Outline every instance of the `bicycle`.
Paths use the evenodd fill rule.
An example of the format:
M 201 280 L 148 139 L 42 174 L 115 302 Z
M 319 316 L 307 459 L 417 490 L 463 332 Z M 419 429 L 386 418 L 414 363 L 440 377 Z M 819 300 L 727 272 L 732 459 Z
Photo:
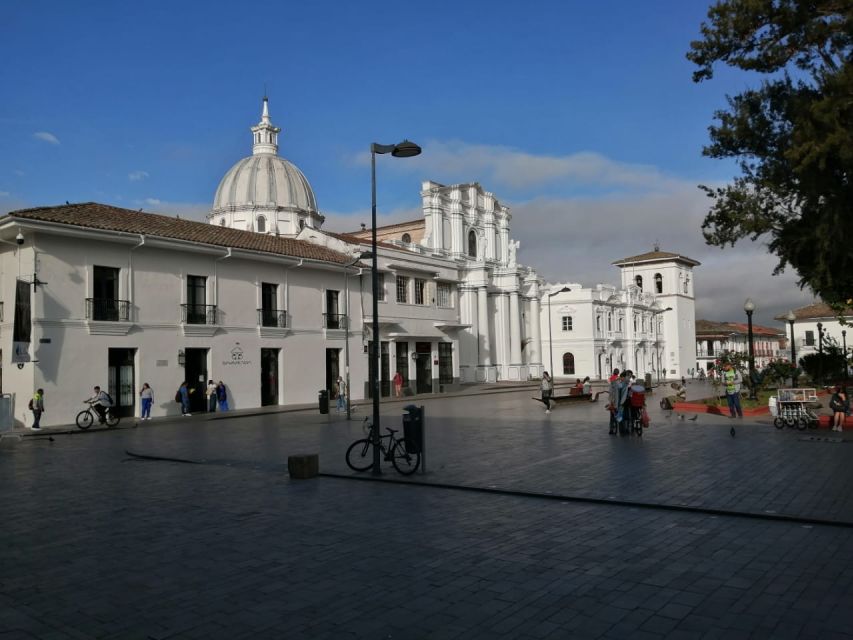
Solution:
M 95 410 L 93 401 L 84 401 L 84 404 L 89 404 L 88 408 L 78 413 L 76 417 L 76 425 L 82 430 L 90 429 L 96 418 L 100 421 L 100 417 Z M 119 424 L 120 417 L 112 412 L 110 407 L 105 407 L 105 421 L 108 428 L 112 428 Z
M 404 437 L 397 438 L 393 435 L 399 431 L 387 428 L 388 434 L 376 438 L 372 424 L 366 416 L 362 424 L 367 437 L 356 441 L 350 445 L 346 453 L 346 461 L 348 466 L 355 471 L 368 471 L 373 465 L 373 447 L 378 445 L 385 461 L 391 461 L 395 469 L 402 475 L 407 476 L 412 474 L 418 469 L 421 459 L 421 453 L 410 453 Z

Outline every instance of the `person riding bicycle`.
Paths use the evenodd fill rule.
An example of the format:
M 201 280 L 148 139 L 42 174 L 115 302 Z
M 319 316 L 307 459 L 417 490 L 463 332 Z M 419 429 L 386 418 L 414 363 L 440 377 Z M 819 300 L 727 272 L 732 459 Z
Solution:
M 91 402 L 93 409 L 98 413 L 99 419 L 99 423 L 103 424 L 106 420 L 106 409 L 112 406 L 112 402 L 108 393 L 101 390 L 100 386 L 95 386 L 93 390 L 95 394 L 85 402 Z

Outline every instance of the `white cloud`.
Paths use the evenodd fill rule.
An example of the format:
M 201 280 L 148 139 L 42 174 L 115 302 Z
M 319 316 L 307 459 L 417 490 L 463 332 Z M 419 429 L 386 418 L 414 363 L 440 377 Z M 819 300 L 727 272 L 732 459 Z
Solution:
M 149 177 L 149 173 L 145 171 L 141 170 L 136 170 L 128 174 L 128 179 L 131 181 L 141 181 Z
M 161 200 L 154 198 L 147 198 L 142 201 L 145 204 L 152 206 L 159 206 L 163 204 Z
M 42 131 L 40 132 L 34 132 L 33 137 L 39 140 L 55 145 L 60 145 L 59 139 L 53 134 L 49 132 Z
M 678 180 L 668 176 L 655 166 L 620 162 L 595 152 L 581 152 L 558 156 L 533 154 L 506 146 L 471 144 L 459 141 L 427 141 L 422 155 L 405 162 L 388 163 L 394 170 L 427 173 L 437 181 L 450 184 L 477 181 L 484 185 L 494 185 L 494 190 L 524 190 L 551 185 L 573 188 L 583 187 L 610 190 L 666 190 L 678 185 Z M 357 164 L 369 163 L 369 153 L 359 153 L 356 157 Z

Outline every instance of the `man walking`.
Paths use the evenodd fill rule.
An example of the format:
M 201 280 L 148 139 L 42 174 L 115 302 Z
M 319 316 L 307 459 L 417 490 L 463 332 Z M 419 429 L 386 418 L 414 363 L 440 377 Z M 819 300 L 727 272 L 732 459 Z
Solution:
M 32 430 L 40 430 L 40 418 L 44 411 L 43 397 L 44 393 L 43 388 L 38 388 L 30 402 L 30 408 L 32 411 L 34 417 L 34 421 L 31 427 Z
M 735 370 L 730 362 L 724 363 L 723 382 L 725 385 L 726 395 L 731 418 L 742 418 L 743 416 L 740 399 L 740 388 L 741 378 L 739 373 Z

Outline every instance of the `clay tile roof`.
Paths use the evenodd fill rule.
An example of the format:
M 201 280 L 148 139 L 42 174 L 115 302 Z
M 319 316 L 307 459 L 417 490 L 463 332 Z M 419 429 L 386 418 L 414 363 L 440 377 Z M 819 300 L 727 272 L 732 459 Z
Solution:
M 704 320 L 697 320 L 695 332 L 697 336 L 725 335 L 738 334 L 746 335 L 748 332 L 748 323 L 719 322 Z M 774 336 L 784 337 L 784 332 L 780 330 L 768 327 L 753 324 L 753 335 Z
M 819 302 L 792 310 L 797 320 L 803 320 L 825 318 L 838 318 L 837 314 L 827 303 Z M 847 317 L 853 316 L 853 308 L 846 308 L 843 315 Z M 783 321 L 787 321 L 787 313 L 774 318 Z
M 672 261 L 682 262 L 691 266 L 697 266 L 701 264 L 697 261 L 680 254 L 657 250 L 633 256 L 616 261 L 611 264 L 621 266 L 636 263 Z
M 296 239 L 245 231 L 157 214 L 137 211 L 91 202 L 48 207 L 40 207 L 9 212 L 8 217 L 40 221 L 108 231 L 122 232 L 198 243 L 341 264 L 350 263 L 351 257 L 327 248 Z
M 397 229 L 404 230 L 404 229 L 408 230 L 415 227 L 425 228 L 425 220 L 421 218 L 413 220 L 376 227 L 378 232 Z M 372 234 L 372 228 L 367 228 L 345 233 L 347 235 L 351 235 L 361 237 L 365 234 L 370 235 Z

